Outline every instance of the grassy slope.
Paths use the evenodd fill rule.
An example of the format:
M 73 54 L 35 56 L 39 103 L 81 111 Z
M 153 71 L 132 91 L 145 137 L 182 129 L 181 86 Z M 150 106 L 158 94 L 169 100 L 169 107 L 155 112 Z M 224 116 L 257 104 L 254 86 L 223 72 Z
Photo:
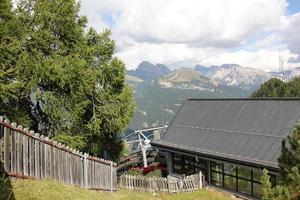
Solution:
M 161 194 L 153 194 L 149 193 L 133 192 L 126 190 L 119 190 L 111 195 L 109 192 L 105 192 L 87 191 L 83 189 L 74 187 L 51 181 L 44 181 L 22 180 L 12 180 L 13 192 L 16 200 L 54 200 L 52 199 L 61 200 L 93 200 L 91 199 L 104 200 L 108 199 L 111 200 L 136 200 L 140 199 L 145 200 L 156 200 L 160 199 L 165 200 L 182 200 L 180 199 L 189 200 L 227 200 L 232 199 L 219 192 L 206 189 L 200 190 L 196 192 L 191 193 L 171 194 L 173 195 Z

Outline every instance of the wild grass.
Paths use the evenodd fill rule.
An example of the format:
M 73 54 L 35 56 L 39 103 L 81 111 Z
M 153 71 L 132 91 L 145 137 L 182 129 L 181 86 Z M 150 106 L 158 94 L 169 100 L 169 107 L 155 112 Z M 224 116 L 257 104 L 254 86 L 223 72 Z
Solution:
M 155 194 L 143 192 L 135 192 L 127 190 L 122 189 L 118 189 L 118 191 L 113 193 L 100 191 L 91 191 L 80 188 L 74 187 L 53 181 L 47 180 L 40 181 L 30 180 L 22 180 L 12 180 L 13 192 L 14 196 L 16 200 L 82 200 L 140 200 L 138 199 L 147 200 L 227 200 L 232 199 L 224 194 L 220 192 L 208 189 L 204 189 L 191 193 L 171 194 Z

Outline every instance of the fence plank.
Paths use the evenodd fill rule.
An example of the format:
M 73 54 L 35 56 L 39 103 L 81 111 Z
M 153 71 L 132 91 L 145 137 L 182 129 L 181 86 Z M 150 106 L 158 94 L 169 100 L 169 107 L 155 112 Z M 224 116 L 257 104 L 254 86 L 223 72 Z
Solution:
M 6 127 L 4 127 L 4 168 L 6 172 L 11 172 L 10 169 L 10 151 L 11 153 L 10 146 L 10 129 Z M 8 124 L 9 124 L 9 120 L 6 119 L 4 122 Z
M 3 165 L 4 161 L 3 156 L 3 151 L 4 147 L 3 149 L 4 141 L 4 135 L 3 131 L 4 133 L 4 128 L 2 124 L 0 124 L 0 169 L 1 171 L 4 170 L 4 166 Z M 4 117 L 0 116 L 0 122 L 3 122 L 3 118 Z
M 28 143 L 29 141 L 29 150 L 28 148 L 29 154 L 29 164 L 30 172 L 30 176 L 33 177 L 35 176 L 35 162 L 34 164 L 35 160 L 34 158 L 35 154 L 34 147 L 35 142 L 34 144 L 34 138 L 30 137 Z M 34 131 L 30 131 L 29 134 L 33 136 L 34 135 Z
M 29 138 L 25 136 L 23 136 L 23 166 L 24 174 L 25 176 L 29 176 L 29 161 L 28 146 L 28 142 Z M 24 128 L 23 130 L 24 132 L 28 132 L 29 130 L 28 128 Z
M 23 134 L 19 133 L 21 132 L 15 132 L 17 133 L 16 136 L 17 144 L 16 142 L 17 148 L 17 171 L 15 171 L 19 174 L 22 174 L 23 172 L 23 143 L 22 145 L 23 138 Z
M 64 183 L 80 186 L 89 189 L 104 189 L 112 191 L 117 188 L 117 171 L 116 166 L 112 162 L 97 158 L 70 148 L 67 146 L 55 142 L 48 138 L 23 128 L 15 123 L 10 124 L 9 120 L 3 120 L 3 116 L 0 116 L 0 159 L 1 163 L 0 170 L 4 169 L 7 173 L 12 172 L 21 177 L 34 177 L 40 179 L 47 178 L 51 178 Z M 134 185 L 138 185 L 141 191 L 141 183 L 139 179 L 137 179 Z
M 17 135 L 18 133 L 13 130 L 10 131 L 11 139 L 11 172 L 16 173 L 17 173 L 18 164 L 17 155 L 18 150 L 17 147 L 18 140 Z M 12 123 L 11 126 L 15 128 L 16 127 L 16 123 Z
M 167 178 L 157 177 L 145 177 L 141 176 L 123 175 L 120 178 L 120 187 L 125 188 L 131 190 L 137 191 L 158 192 L 178 193 L 181 192 L 191 192 L 202 188 L 202 182 L 201 182 L 204 178 L 201 172 L 198 174 L 193 175 L 186 177 L 181 178 L 183 179 L 175 178 L 168 176 Z
M 40 156 L 40 142 L 39 140 L 40 138 L 38 133 L 35 133 L 35 137 L 38 138 L 34 140 L 34 144 L 35 148 L 34 147 L 35 153 L 35 177 L 39 179 L 40 177 L 40 158 L 39 160 Z

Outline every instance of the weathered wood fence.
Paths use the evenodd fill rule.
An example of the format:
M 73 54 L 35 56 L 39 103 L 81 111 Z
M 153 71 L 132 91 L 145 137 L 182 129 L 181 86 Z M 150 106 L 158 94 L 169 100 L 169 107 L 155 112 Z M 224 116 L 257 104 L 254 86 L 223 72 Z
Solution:
M 43 178 L 53 179 L 64 183 L 82 187 L 88 189 L 105 190 L 116 191 L 117 183 L 116 164 L 111 161 L 100 159 L 78 151 L 51 140 L 49 138 L 24 128 L 13 123 L 10 124 L 8 120 L 3 121 L 3 117 L 0 116 L 0 171 L 4 172 L 11 176 L 22 178 L 28 178 L 45 179 Z
M 167 178 L 159 177 L 147 177 L 141 176 L 125 175 L 121 175 L 119 183 L 120 187 L 135 191 L 158 192 L 178 193 L 181 192 L 191 192 L 202 188 L 204 183 L 204 177 L 201 172 L 198 174 L 196 174 L 185 177 L 181 179 L 169 176 Z

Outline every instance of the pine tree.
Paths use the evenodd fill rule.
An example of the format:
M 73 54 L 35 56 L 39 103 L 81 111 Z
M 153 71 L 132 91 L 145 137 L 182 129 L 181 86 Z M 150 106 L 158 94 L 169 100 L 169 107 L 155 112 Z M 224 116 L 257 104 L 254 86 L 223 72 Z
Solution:
M 263 172 L 263 174 L 261 178 L 261 182 L 263 186 L 262 191 L 263 196 L 262 200 L 272 200 L 272 194 L 271 189 L 270 176 L 268 174 L 268 170 L 264 169 Z
M 265 173 L 262 179 L 264 195 L 264 199 L 292 200 L 300 200 L 300 125 L 297 124 L 292 135 L 293 136 L 288 136 L 287 140 L 283 140 L 282 143 L 281 154 L 278 160 L 281 171 L 281 180 L 277 186 L 270 191 L 270 186 L 269 177 Z
M 0 108 L 3 103 L 8 103 L 12 99 L 17 97 L 18 90 L 21 84 L 18 78 L 17 68 L 16 63 L 17 58 L 21 48 L 19 40 L 19 36 L 21 35 L 20 30 L 17 28 L 19 24 L 12 8 L 12 2 L 9 0 L 4 0 L 0 2 L 0 28 L 1 26 L 0 33 Z
M 285 139 L 282 143 L 282 146 L 281 155 L 278 160 L 279 161 L 279 165 L 281 169 L 283 174 L 282 175 L 283 180 L 282 182 L 282 186 L 288 189 L 289 192 L 292 200 L 300 199 L 300 124 L 297 124 L 293 132 L 292 136 L 288 136 L 287 141 Z
M 267 81 L 261 85 L 259 90 L 255 91 L 251 96 L 252 97 L 300 97 L 300 77 L 297 77 L 292 80 L 288 82 L 284 82 L 276 78 L 271 79 Z
M 259 90 L 255 91 L 251 96 L 252 97 L 282 97 L 284 94 L 284 87 L 285 83 L 282 81 L 276 78 L 272 78 L 261 85 Z
M 5 62 L 10 63 L 16 73 L 12 73 L 11 83 L 15 83 L 17 79 L 22 83 L 18 89 L 13 100 L 5 101 L 0 110 L 0 114 L 5 114 L 12 120 L 30 126 L 33 130 L 76 148 L 86 151 L 98 156 L 103 156 L 105 151 L 108 151 L 108 156 L 116 160 L 122 148 L 122 144 L 118 139 L 119 135 L 131 120 L 134 107 L 131 89 L 125 85 L 125 66 L 123 62 L 113 56 L 115 46 L 114 42 L 110 37 L 110 30 L 99 33 L 92 29 L 85 31 L 87 19 L 79 14 L 80 4 L 75 0 L 20 0 L 18 4 L 18 10 L 10 16 L 17 18 L 23 33 L 15 40 L 19 43 L 17 57 L 5 57 Z M 1 90 L 1 97 L 5 93 Z M 5 79 L 5 84 L 10 83 Z

